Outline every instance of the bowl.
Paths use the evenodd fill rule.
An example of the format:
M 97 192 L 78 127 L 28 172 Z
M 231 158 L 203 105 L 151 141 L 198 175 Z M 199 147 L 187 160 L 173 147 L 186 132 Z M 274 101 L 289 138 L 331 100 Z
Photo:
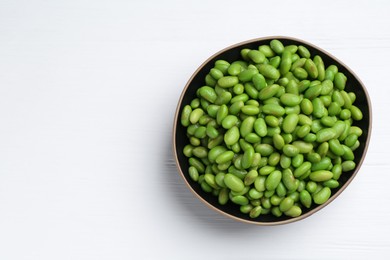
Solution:
M 178 103 L 174 118 L 173 135 L 173 149 L 174 157 L 179 173 L 183 178 L 185 183 L 192 192 L 204 203 L 212 209 L 228 217 L 242 222 L 259 225 L 275 225 L 291 223 L 306 218 L 322 209 L 338 197 L 352 181 L 358 172 L 362 164 L 368 148 L 371 132 L 372 119 L 370 99 L 367 91 L 364 85 L 354 72 L 342 62 L 327 52 L 312 44 L 302 40 L 290 37 L 280 36 L 273 36 L 254 39 L 235 44 L 220 51 L 208 58 L 193 74 L 188 81 L 183 90 Z M 252 219 L 246 214 L 241 213 L 239 206 L 230 202 L 224 205 L 219 205 L 217 197 L 203 191 L 198 183 L 191 180 L 188 171 L 189 166 L 188 159 L 182 152 L 185 145 L 189 143 L 186 133 L 186 128 L 181 125 L 180 120 L 181 111 L 185 105 L 190 103 L 192 99 L 196 97 L 196 93 L 197 89 L 204 85 L 204 81 L 205 77 L 213 66 L 216 60 L 223 59 L 230 62 L 241 59 L 240 50 L 244 48 L 255 49 L 264 44 L 269 44 L 272 39 L 277 39 L 285 45 L 295 44 L 305 46 L 311 53 L 311 58 L 315 55 L 320 55 L 324 62 L 325 68 L 334 63 L 348 78 L 345 90 L 355 92 L 356 98 L 354 105 L 360 108 L 363 114 L 363 119 L 359 121 L 354 121 L 354 125 L 358 126 L 363 130 L 363 134 L 359 137 L 360 145 L 354 152 L 356 167 L 353 171 L 343 173 L 339 180 L 339 187 L 332 190 L 332 195 L 323 205 L 313 205 L 308 209 L 302 209 L 302 214 L 297 217 L 288 217 L 286 216 L 276 217 L 271 214 L 261 215 L 257 218 Z

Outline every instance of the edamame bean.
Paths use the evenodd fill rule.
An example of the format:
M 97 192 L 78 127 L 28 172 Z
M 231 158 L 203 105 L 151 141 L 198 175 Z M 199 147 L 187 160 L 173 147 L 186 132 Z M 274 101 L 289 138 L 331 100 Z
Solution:
M 294 173 L 294 177 L 298 178 L 302 176 L 308 172 L 309 170 L 310 172 L 311 166 L 312 164 L 310 162 L 306 161 L 305 162 L 301 164 L 298 168 L 295 169 Z
M 295 146 L 290 144 L 288 144 L 283 147 L 283 152 L 286 156 L 290 157 L 294 157 L 295 156 L 299 153 L 299 149 Z
M 290 71 L 292 63 L 292 56 L 291 52 L 287 51 L 283 51 L 280 66 L 280 73 L 283 75 Z
M 301 154 L 299 154 L 297 155 L 292 158 L 292 163 L 293 167 L 297 168 L 302 165 L 302 164 L 304 161 L 304 156 Z
M 296 114 L 288 114 L 283 121 L 282 126 L 284 132 L 287 133 L 292 133 L 295 129 L 298 123 L 299 119 L 298 115 Z
M 251 218 L 255 218 L 259 217 L 259 216 L 262 212 L 262 208 L 261 206 L 257 206 L 253 208 L 249 213 L 249 217 Z
M 304 125 L 300 127 L 296 133 L 296 134 L 299 138 L 303 138 L 310 132 L 311 128 L 309 125 Z
M 280 54 L 282 53 L 284 49 L 284 45 L 278 40 L 274 39 L 275 40 L 271 40 L 270 45 L 271 48 L 275 53 Z
M 260 47 L 258 48 L 260 52 L 262 52 L 267 58 L 271 58 L 271 57 L 275 56 L 275 54 L 271 47 L 268 45 L 260 45 L 262 46 L 258 46 Z
M 302 190 L 299 195 L 300 195 L 299 197 L 302 204 L 303 205 L 307 208 L 310 208 L 312 203 L 312 198 L 310 194 L 307 190 Z
M 304 97 L 308 99 L 312 100 L 320 95 L 322 90 L 322 84 L 316 84 L 318 85 L 310 86 L 309 86 L 305 92 Z
M 291 169 L 287 168 L 289 169 L 284 169 L 282 173 L 282 181 L 285 187 L 290 191 L 295 191 L 297 189 L 296 180 L 291 170 Z
M 337 188 L 339 186 L 339 182 L 337 180 L 331 179 L 327 181 L 326 181 L 323 183 L 325 187 L 328 187 L 332 189 Z
M 352 170 L 355 169 L 356 165 L 354 161 L 345 161 L 340 165 L 342 166 L 342 170 L 343 172 L 347 172 Z
M 290 197 L 285 197 L 281 202 L 279 206 L 279 209 L 283 212 L 285 212 L 292 208 L 294 204 L 294 200 Z
M 226 132 L 224 136 L 224 140 L 227 146 L 228 145 L 232 145 L 239 141 L 240 133 L 237 126 L 233 126 Z
M 295 141 L 293 142 L 293 146 L 295 146 L 299 151 L 299 153 L 304 154 L 311 152 L 313 149 L 313 144 L 302 141 Z
M 334 77 L 334 79 L 335 87 L 340 90 L 344 90 L 346 83 L 347 79 L 345 75 L 341 72 L 337 72 Z
M 311 78 L 316 79 L 318 76 L 318 70 L 314 62 L 309 58 L 308 57 L 305 63 L 304 67 L 308 74 Z
M 335 130 L 332 128 L 325 128 L 320 130 L 319 130 L 316 135 L 316 140 L 319 144 L 320 143 L 331 140 L 331 139 L 335 138 L 336 134 L 337 134 Z
M 323 61 L 321 57 L 317 55 L 313 58 L 313 61 L 317 68 L 318 74 L 318 80 L 323 81 L 325 78 L 325 69 Z
M 255 146 L 255 151 L 261 154 L 261 156 L 269 156 L 274 150 L 274 148 L 269 144 L 264 143 L 260 143 Z
M 311 101 L 309 99 L 305 98 L 306 99 L 303 99 L 300 105 L 301 107 L 301 109 L 304 114 L 309 115 L 313 112 L 313 105 Z
M 363 115 L 360 109 L 357 107 L 353 105 L 350 108 L 352 118 L 357 121 L 358 121 L 362 120 L 363 116 Z
M 264 77 L 265 77 L 272 80 L 276 80 L 280 77 L 280 73 L 278 69 L 277 69 L 271 65 L 265 64 L 261 64 L 257 67 L 259 71 Z
M 272 166 L 275 166 L 279 164 L 280 158 L 280 154 L 277 152 L 275 152 L 271 154 L 268 159 L 268 164 Z
M 259 171 L 259 174 L 262 175 L 268 175 L 274 171 L 275 171 L 276 167 L 275 169 L 275 166 L 265 165 L 267 166 L 263 166 Z
M 271 85 L 266 87 L 260 90 L 258 97 L 261 100 L 266 100 L 272 97 L 277 93 L 279 89 L 279 85 L 275 84 L 273 84 Z
M 280 98 L 281 103 L 287 106 L 291 106 L 290 107 L 294 106 L 299 105 L 301 101 L 301 97 L 297 95 L 289 93 L 284 93 Z
M 330 151 L 333 151 L 331 152 L 338 156 L 342 156 L 344 154 L 344 150 L 340 143 L 338 139 L 331 139 L 333 140 L 329 140 L 329 145 Z
M 266 58 L 264 54 L 258 50 L 250 50 L 247 55 L 249 59 L 250 59 L 255 63 L 264 63 L 264 62 Z
M 259 107 L 252 105 L 246 105 L 241 108 L 242 113 L 247 114 L 245 115 L 249 115 L 251 116 L 259 114 L 260 110 Z
M 325 116 L 327 112 L 325 107 L 324 104 L 320 98 L 314 98 L 312 102 L 313 106 L 313 115 L 318 118 L 321 118 Z
M 245 83 L 251 81 L 256 74 L 258 74 L 258 70 L 255 68 L 253 69 L 246 69 L 241 71 L 238 75 L 239 82 L 240 81 Z
M 332 166 L 331 159 L 328 157 L 323 157 L 319 162 L 315 163 L 312 164 L 311 171 L 313 171 L 326 170 L 330 167 Z
M 241 161 L 241 165 L 243 169 L 248 169 L 252 165 L 254 157 L 254 148 L 251 146 L 249 146 L 245 151 Z
M 196 181 L 194 182 L 198 181 L 199 175 L 198 171 L 194 166 L 190 166 L 188 171 L 189 173 L 190 178 L 194 181 Z
M 321 190 L 313 195 L 313 199 L 314 203 L 318 204 L 319 205 L 323 204 L 330 198 L 331 192 L 330 188 L 328 187 L 323 187 Z
M 245 186 L 241 179 L 240 179 L 234 175 L 230 173 L 227 173 L 225 176 L 224 181 L 225 185 L 231 190 L 237 192 L 241 192 L 245 187 Z
M 310 52 L 305 46 L 299 45 L 298 48 L 298 52 L 301 57 L 306 58 L 310 58 Z
M 310 180 L 318 182 L 321 182 L 326 181 L 332 178 L 333 177 L 333 173 L 331 171 L 323 170 L 317 170 L 319 171 L 315 171 L 311 172 L 309 176 Z
M 234 152 L 230 151 L 226 151 L 222 153 L 215 159 L 216 163 L 221 164 L 228 162 L 232 160 L 234 156 Z
M 241 136 L 245 138 L 246 135 L 252 132 L 253 132 L 254 124 L 254 123 L 256 119 L 253 117 L 250 116 L 246 118 L 242 121 L 240 128 L 240 132 Z
M 269 115 L 273 115 L 277 117 L 283 116 L 285 114 L 285 110 L 282 106 L 275 104 L 264 104 L 262 108 L 262 112 Z
M 277 186 L 280 182 L 282 177 L 282 175 L 281 171 L 276 170 L 269 174 L 267 178 L 266 177 L 265 185 L 267 190 L 272 191 L 270 190 L 275 190 Z
M 228 202 L 229 198 L 229 194 L 228 189 L 225 188 L 221 190 L 218 196 L 218 200 L 219 204 L 224 205 Z
M 218 80 L 218 85 L 223 88 L 228 88 L 232 87 L 240 82 L 237 76 L 225 76 L 219 79 Z

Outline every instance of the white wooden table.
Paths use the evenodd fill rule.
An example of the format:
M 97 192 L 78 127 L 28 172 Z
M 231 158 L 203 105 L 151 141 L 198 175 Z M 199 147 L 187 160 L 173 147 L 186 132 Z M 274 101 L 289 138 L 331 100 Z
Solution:
M 365 1 L 204 1 L 153 0 L 109 1 L 15 1 L 5 0 L 0 3 L 0 260 L 120 259 L 390 259 L 390 253 L 390 140 L 389 135 L 390 1 Z M 337 200 L 310 218 L 293 224 L 271 227 L 261 227 L 235 222 L 211 210 L 200 202 L 185 186 L 174 165 L 171 143 L 173 116 L 180 94 L 188 78 L 203 61 L 219 50 L 237 42 L 268 35 L 284 35 L 300 38 L 315 44 L 333 54 L 351 67 L 365 84 L 371 96 L 374 119 L 370 148 L 363 166 L 355 179 Z

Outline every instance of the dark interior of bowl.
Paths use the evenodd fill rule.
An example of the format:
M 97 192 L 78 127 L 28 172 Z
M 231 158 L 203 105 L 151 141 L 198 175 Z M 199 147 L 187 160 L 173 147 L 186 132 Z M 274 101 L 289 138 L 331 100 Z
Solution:
M 352 71 L 329 54 L 308 43 L 299 40 L 286 37 L 274 37 L 268 38 L 257 39 L 232 46 L 214 55 L 201 66 L 188 83 L 179 105 L 175 120 L 176 133 L 174 137 L 174 148 L 180 168 L 186 181 L 197 194 L 212 206 L 232 216 L 248 221 L 253 222 L 274 224 L 293 221 L 304 218 L 315 212 L 329 203 L 343 191 L 353 178 L 359 169 L 364 158 L 368 145 L 369 138 L 371 130 L 371 121 L 370 102 L 364 86 Z M 248 215 L 241 213 L 238 206 L 230 202 L 223 206 L 219 204 L 216 197 L 203 191 L 198 183 L 191 180 L 188 174 L 188 166 L 189 168 L 188 158 L 183 155 L 183 147 L 189 143 L 186 133 L 186 128 L 180 124 L 180 112 L 185 105 L 190 103 L 196 96 L 196 90 L 205 84 L 204 80 L 206 75 L 214 65 L 215 61 L 221 59 L 231 62 L 241 59 L 240 50 L 244 48 L 257 49 L 260 45 L 269 44 L 271 40 L 277 38 L 285 45 L 293 44 L 298 45 L 302 45 L 309 49 L 312 55 L 320 55 L 326 67 L 334 63 L 348 78 L 345 90 L 355 92 L 356 96 L 356 100 L 354 104 L 360 108 L 364 116 L 363 120 L 353 123 L 363 129 L 363 135 L 359 137 L 360 145 L 358 149 L 354 151 L 356 167 L 354 171 L 343 173 L 339 180 L 340 186 L 336 189 L 332 189 L 332 197 L 324 204 L 320 206 L 315 206 L 309 209 L 304 209 L 301 216 L 294 219 L 284 216 L 277 218 L 271 214 L 263 215 L 255 219 L 251 219 Z

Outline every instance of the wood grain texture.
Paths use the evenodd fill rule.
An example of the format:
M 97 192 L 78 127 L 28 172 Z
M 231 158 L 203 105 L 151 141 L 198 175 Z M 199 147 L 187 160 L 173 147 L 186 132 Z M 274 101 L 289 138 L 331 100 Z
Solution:
M 390 259 L 390 195 L 388 188 L 390 182 L 389 139 L 389 87 L 387 83 L 390 55 L 390 2 L 386 1 L 277 1 L 179 1 L 104 1 L 6 1 L 0 4 L 0 259 L 59 259 L 232 259 Z M 212 54 L 232 44 L 249 39 L 270 35 L 287 35 L 308 41 L 330 52 L 350 67 L 365 84 L 370 94 L 373 107 L 373 131 L 368 154 L 360 172 L 348 188 L 331 204 L 308 219 L 284 226 L 260 227 L 235 222 L 213 211 L 203 204 L 187 189 L 174 164 L 171 143 L 174 110 L 184 85 L 196 68 Z

